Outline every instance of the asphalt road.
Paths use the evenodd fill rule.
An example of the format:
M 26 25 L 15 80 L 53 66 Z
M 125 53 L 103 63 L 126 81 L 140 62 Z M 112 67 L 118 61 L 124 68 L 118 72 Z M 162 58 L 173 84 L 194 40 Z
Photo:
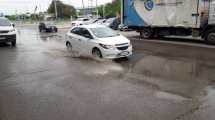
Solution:
M 214 88 L 215 84 L 215 46 L 204 45 L 201 41 L 197 40 L 168 38 L 160 40 L 146 40 L 140 39 L 136 33 L 132 32 L 121 33 L 131 39 L 134 47 L 134 55 L 128 60 L 123 59 L 111 61 L 97 62 L 89 58 L 73 58 L 67 51 L 64 44 L 64 35 L 67 29 L 60 29 L 59 33 L 55 34 L 40 34 L 35 26 L 23 26 L 18 28 L 18 42 L 17 47 L 13 48 L 6 44 L 0 44 L 0 120 L 214 120 L 215 116 L 215 92 Z

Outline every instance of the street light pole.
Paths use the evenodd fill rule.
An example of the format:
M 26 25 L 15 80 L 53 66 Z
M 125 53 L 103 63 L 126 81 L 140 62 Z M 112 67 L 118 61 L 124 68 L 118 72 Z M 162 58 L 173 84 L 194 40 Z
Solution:
M 124 0 L 121 0 L 121 24 L 124 24 L 123 20 L 124 16 Z
M 54 0 L 55 13 L 55 14 L 56 20 L 58 16 L 57 7 L 56 0 Z

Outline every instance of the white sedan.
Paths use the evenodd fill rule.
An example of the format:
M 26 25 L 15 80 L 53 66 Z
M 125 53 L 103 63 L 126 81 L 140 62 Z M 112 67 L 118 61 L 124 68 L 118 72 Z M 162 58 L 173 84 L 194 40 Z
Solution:
M 90 23 L 90 19 L 86 18 L 79 18 L 77 20 L 73 21 L 72 22 L 72 26 L 78 26 L 88 24 Z
M 101 25 L 96 25 L 92 24 L 94 25 L 86 25 L 78 26 L 74 27 L 67 32 L 66 37 L 66 43 L 67 49 L 71 51 L 72 52 L 78 53 L 78 55 L 83 56 L 92 57 L 96 59 L 104 59 L 102 58 L 110 59 L 126 57 L 128 57 L 132 55 L 132 46 L 129 40 L 125 37 L 121 35 L 109 28 L 105 26 Z

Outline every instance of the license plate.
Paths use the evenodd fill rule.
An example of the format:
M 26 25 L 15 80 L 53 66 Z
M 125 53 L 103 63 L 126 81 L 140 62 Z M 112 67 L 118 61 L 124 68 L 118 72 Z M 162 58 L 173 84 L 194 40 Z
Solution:
M 0 41 L 1 40 L 5 39 L 5 37 L 0 37 Z
M 129 52 L 127 51 L 125 51 L 119 54 L 122 56 L 125 56 L 129 54 Z

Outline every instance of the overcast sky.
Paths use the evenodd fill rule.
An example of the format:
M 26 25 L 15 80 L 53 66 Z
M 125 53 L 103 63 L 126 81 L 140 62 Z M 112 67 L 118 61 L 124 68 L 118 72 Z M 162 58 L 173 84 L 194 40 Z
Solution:
M 33 12 L 35 8 L 36 4 L 38 7 L 38 11 L 45 11 L 48 7 L 52 0 L 0 0 L 0 13 L 9 14 L 16 14 L 29 12 Z M 78 7 L 82 7 L 82 0 L 60 0 L 63 1 L 65 3 L 70 4 L 77 8 Z M 111 0 L 97 0 L 98 1 L 98 5 L 104 4 L 113 1 Z M 88 0 L 84 0 L 85 7 L 86 6 L 88 6 Z M 94 7 L 96 3 L 96 0 L 92 0 L 93 2 Z M 91 5 L 91 1 L 89 4 Z

